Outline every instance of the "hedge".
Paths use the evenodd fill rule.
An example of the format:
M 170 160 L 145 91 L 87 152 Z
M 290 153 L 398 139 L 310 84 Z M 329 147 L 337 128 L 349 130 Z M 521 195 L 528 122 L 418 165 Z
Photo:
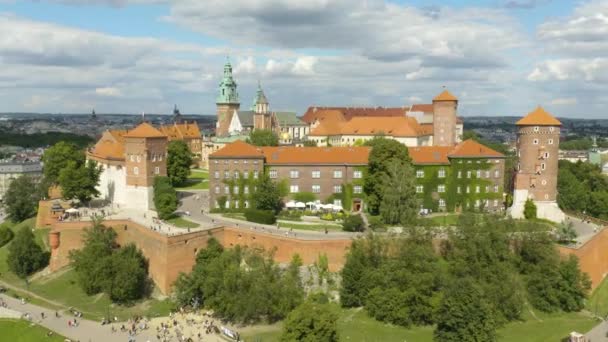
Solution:
M 276 221 L 276 217 L 273 211 L 269 210 L 265 210 L 247 209 L 244 214 L 247 221 L 264 224 L 274 224 Z
M 12 240 L 14 236 L 14 233 L 10 228 L 6 227 L 0 227 L 0 247 L 4 246 L 6 244 Z

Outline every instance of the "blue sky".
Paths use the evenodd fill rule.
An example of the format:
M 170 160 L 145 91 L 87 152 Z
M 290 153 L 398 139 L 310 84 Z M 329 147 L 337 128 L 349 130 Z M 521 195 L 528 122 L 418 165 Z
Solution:
M 216 91 L 226 54 L 231 56 L 243 106 L 250 106 L 258 79 L 262 82 L 272 109 L 302 112 L 311 105 L 399 106 L 429 102 L 445 85 L 458 96 L 461 115 L 524 115 L 540 103 L 556 115 L 572 117 L 607 117 L 604 110 L 607 100 L 603 90 L 608 79 L 608 41 L 603 34 L 608 28 L 608 1 L 506 0 L 442 1 L 328 0 L 180 0 L 84 0 L 22 1 L 0 0 L 0 111 L 87 112 L 94 108 L 99 112 L 142 112 L 169 113 L 175 103 L 186 113 L 214 114 Z

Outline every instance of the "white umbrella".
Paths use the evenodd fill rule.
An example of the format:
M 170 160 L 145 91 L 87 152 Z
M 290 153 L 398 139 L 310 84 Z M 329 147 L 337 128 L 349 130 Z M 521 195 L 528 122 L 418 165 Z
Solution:
M 315 207 L 315 203 L 313 202 L 306 202 L 305 204 L 306 206 L 311 208 L 314 207 Z
M 343 209 L 343 207 L 339 205 L 333 205 L 333 211 L 342 211 Z
M 296 202 L 295 205 L 296 208 L 305 208 L 306 206 L 306 204 L 302 202 Z
M 297 204 L 293 201 L 290 201 L 286 203 L 285 206 L 285 207 L 290 208 L 294 208 L 296 205 Z
M 326 204 L 321 206 L 323 207 L 321 208 L 325 209 L 332 210 L 334 206 L 332 205 L 334 204 Z
M 66 210 L 64 211 L 71 214 L 72 213 L 76 213 L 80 212 L 76 209 L 74 208 L 70 208 Z

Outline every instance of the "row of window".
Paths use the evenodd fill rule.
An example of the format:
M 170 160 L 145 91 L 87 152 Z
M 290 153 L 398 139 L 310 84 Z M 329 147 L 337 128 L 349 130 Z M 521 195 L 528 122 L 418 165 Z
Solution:
M 227 185 L 225 185 L 224 188 L 224 193 L 226 194 L 230 194 L 230 187 Z M 243 187 L 243 193 L 245 194 L 249 194 L 249 185 L 248 187 L 247 185 Z M 238 194 L 239 192 L 239 186 L 234 186 L 233 189 L 233 194 Z M 220 186 L 215 186 L 214 192 L 216 193 L 214 194 L 220 194 Z M 254 190 L 255 192 L 255 188 L 254 186 Z
M 539 139 L 535 138 L 534 140 L 533 138 L 533 143 L 534 145 L 538 145 L 539 143 Z M 548 139 L 547 142 L 548 145 L 553 145 L 554 141 L 553 139 Z
M 484 175 L 484 178 L 490 178 L 491 174 L 490 170 L 486 170 L 482 172 L 482 170 L 477 170 L 476 173 L 476 178 L 480 178 Z M 439 169 L 438 172 L 438 178 L 445 178 L 446 176 L 446 170 L 444 169 Z M 416 177 L 419 178 L 424 178 L 425 174 L 425 170 L 417 170 L 416 173 Z M 494 173 L 494 177 L 499 179 L 500 175 L 500 174 L 499 170 L 495 170 Z M 466 178 L 471 178 L 472 174 L 472 170 L 471 172 L 470 170 L 466 172 Z M 462 171 L 458 171 L 457 176 L 458 178 L 462 178 L 463 174 Z
M 439 207 L 444 208 L 446 205 L 446 203 L 444 199 L 439 199 L 438 202 Z M 496 199 L 492 202 L 494 207 L 497 207 L 499 204 L 499 200 Z M 484 206 L 488 207 L 490 203 L 488 199 L 484 199 L 486 200 L 483 200 Z M 475 206 L 478 207 L 479 207 L 482 202 L 478 199 L 475 202 Z
M 139 167 L 133 167 L 133 174 L 135 175 L 139 175 Z M 154 173 L 155 175 L 159 175 L 160 173 L 160 166 L 159 168 L 158 166 L 154 168 Z
M 300 178 L 300 170 L 290 170 L 289 175 L 290 179 L 295 179 Z M 332 175 L 334 179 L 339 179 L 343 178 L 343 170 L 333 170 Z M 311 173 L 311 178 L 317 179 L 321 178 L 321 170 L 312 170 Z M 353 173 L 353 179 L 362 179 L 363 175 L 362 171 L 356 169 Z M 269 178 L 278 178 L 278 170 L 269 170 Z
M 239 202 L 240 201 L 237 200 L 233 201 L 226 201 L 225 204 L 225 208 L 228 209 L 232 207 L 233 208 L 238 209 L 239 207 Z M 342 206 L 342 201 L 339 199 L 335 199 L 332 203 L 336 206 Z M 243 204 L 244 204 L 244 208 L 249 208 L 249 201 L 244 201 Z M 215 205 L 216 208 L 220 208 L 220 206 L 218 202 L 216 200 Z
M 437 192 L 440 193 L 445 193 L 446 189 L 445 185 L 438 185 L 437 188 Z M 416 188 L 416 192 L 419 193 L 423 193 L 424 191 L 424 186 L 422 185 L 417 185 Z M 493 188 L 493 192 L 497 193 L 499 190 L 499 186 L 494 184 Z M 479 193 L 481 192 L 481 188 L 478 184 L 475 188 L 475 193 Z M 489 185 L 485 185 L 485 193 L 489 193 L 491 189 Z M 462 189 L 461 186 L 457 186 L 457 192 L 458 194 L 462 193 Z M 465 189 L 466 193 L 470 193 L 470 187 L 468 186 L 467 185 Z
M 359 185 L 355 185 L 354 187 L 353 185 L 353 193 L 356 194 L 360 194 L 363 192 L 362 188 L 363 187 Z M 312 193 L 321 193 L 321 186 L 319 185 L 312 185 L 311 187 Z M 337 194 L 342 193 L 342 185 L 334 185 L 333 188 L 333 193 Z M 290 193 L 298 193 L 300 190 L 299 185 L 290 185 Z
M 227 179 L 231 178 L 231 174 L 230 171 L 224 171 L 224 178 Z M 240 178 L 240 172 L 238 171 L 234 171 L 233 174 L 233 178 L 237 179 Z M 242 172 L 243 179 L 244 178 L 249 178 L 249 172 L 250 171 L 246 170 Z M 220 178 L 220 174 L 219 170 L 214 172 L 214 176 L 215 180 Z M 259 175 L 259 171 L 253 171 L 253 179 L 257 179 Z
M 226 159 L 224 161 L 225 166 L 226 165 L 230 164 L 230 160 Z M 241 160 L 242 164 L 247 164 L 250 162 L 247 160 Z M 239 160 L 233 160 L 233 164 L 239 164 Z M 256 165 L 257 165 L 259 161 L 257 160 L 253 160 L 253 164 Z M 219 160 L 214 160 L 214 164 L 219 164 Z
M 153 162 L 160 161 L 164 160 L 163 159 L 163 155 L 161 154 L 151 154 L 151 158 Z M 130 155 L 129 158 L 131 162 L 141 162 L 141 155 Z

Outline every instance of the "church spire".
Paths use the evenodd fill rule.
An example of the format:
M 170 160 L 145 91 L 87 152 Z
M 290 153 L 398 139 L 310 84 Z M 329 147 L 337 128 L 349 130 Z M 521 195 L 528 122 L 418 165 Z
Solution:
M 219 92 L 215 103 L 222 104 L 238 104 L 239 102 L 237 89 L 237 85 L 233 78 L 232 71 L 232 67 L 228 57 L 224 66 L 224 71 L 223 78 L 219 85 Z

